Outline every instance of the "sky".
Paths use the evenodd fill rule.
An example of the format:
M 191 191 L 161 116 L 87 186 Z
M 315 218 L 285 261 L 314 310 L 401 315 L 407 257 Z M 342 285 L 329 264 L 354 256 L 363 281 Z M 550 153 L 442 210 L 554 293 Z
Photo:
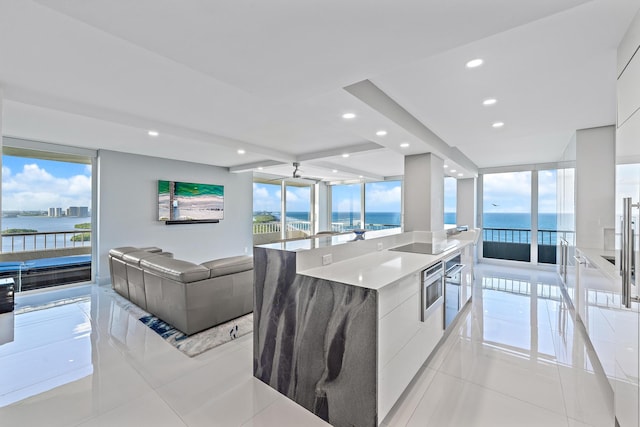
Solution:
M 253 183 L 253 210 L 256 212 L 280 212 L 281 194 L 281 187 L 279 183 L 273 184 Z M 310 209 L 310 187 L 299 187 L 287 186 L 287 210 L 293 212 L 308 212 Z
M 365 203 L 369 212 L 401 212 L 401 181 L 385 181 L 387 182 L 366 183 L 366 196 Z M 280 212 L 281 189 L 279 184 L 271 184 L 253 183 L 254 192 L 253 196 L 254 212 Z M 332 186 L 333 211 L 346 212 L 360 212 L 360 184 L 352 184 L 348 185 Z M 287 210 L 293 212 L 305 212 L 310 210 L 310 189 L 306 187 L 287 187 Z
M 531 172 L 516 172 L 487 174 L 483 176 L 483 208 L 485 213 L 507 212 L 512 213 L 529 213 L 531 208 Z M 538 178 L 538 199 L 539 213 L 556 213 L 556 171 L 539 171 Z
M 2 161 L 2 211 L 24 211 L 47 210 L 51 207 L 57 207 L 65 209 L 71 206 L 91 206 L 91 165 L 27 158 L 4 155 Z
M 484 212 L 505 212 L 528 213 L 531 207 L 531 172 L 515 172 L 484 175 Z M 401 181 L 366 183 L 366 209 L 370 212 L 401 212 Z M 340 212 L 360 212 L 360 184 L 332 186 L 332 210 Z M 556 213 L 556 171 L 540 171 L 538 176 L 539 184 L 539 213 Z M 280 184 L 273 185 L 254 183 L 254 211 L 280 212 Z M 310 206 L 309 201 L 309 189 L 302 187 L 287 187 L 287 210 L 292 211 L 308 211 Z M 444 201 L 445 212 L 456 212 L 456 194 L 457 180 L 449 177 L 444 183 L 445 194 Z

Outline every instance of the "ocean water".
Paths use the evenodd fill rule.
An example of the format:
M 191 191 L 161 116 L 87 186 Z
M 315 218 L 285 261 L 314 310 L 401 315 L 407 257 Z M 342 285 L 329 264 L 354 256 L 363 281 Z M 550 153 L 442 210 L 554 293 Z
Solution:
M 37 216 L 19 216 L 17 217 L 3 217 L 1 221 L 2 230 L 13 229 L 34 229 L 39 232 L 60 231 L 73 231 L 76 224 L 88 223 L 92 222 L 90 217 L 59 217 Z
M 483 215 L 484 228 L 531 229 L 531 215 L 526 213 L 487 213 Z M 388 212 L 367 212 L 364 223 L 368 224 L 401 225 L 401 217 L 400 213 Z M 557 230 L 557 218 L 556 214 L 547 213 L 539 214 L 538 221 L 538 228 L 541 230 Z M 351 214 L 346 212 L 332 212 L 332 222 L 340 222 L 347 223 L 358 222 L 360 215 L 359 211 Z M 308 220 L 309 216 L 308 212 L 288 212 L 287 216 L 293 219 Z M 456 224 L 456 215 L 452 212 L 445 212 L 443 221 L 447 224 Z
M 3 217 L 1 220 L 1 226 L 2 230 L 13 229 L 29 229 L 41 232 L 68 231 L 75 231 L 75 224 L 90 223 L 91 217 L 58 217 L 36 216 L 19 216 L 17 217 Z M 42 249 L 45 247 L 45 235 L 37 235 L 34 242 L 33 238 L 22 239 L 18 238 L 13 241 L 15 251 Z M 61 248 L 66 245 L 73 246 L 71 240 L 71 235 L 64 235 L 60 234 L 55 236 L 55 246 Z M 2 239 L 2 252 L 12 252 L 12 240 L 9 236 Z M 48 248 L 54 248 L 54 239 L 52 235 L 48 235 L 46 242 Z M 84 246 L 90 246 L 90 242 L 85 242 Z

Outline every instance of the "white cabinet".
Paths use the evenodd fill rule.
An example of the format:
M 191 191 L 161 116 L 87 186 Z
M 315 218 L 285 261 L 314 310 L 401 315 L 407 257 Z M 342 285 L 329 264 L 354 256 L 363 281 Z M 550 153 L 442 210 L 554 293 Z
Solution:
M 476 246 L 475 244 L 469 244 L 461 249 L 461 263 L 466 267 L 462 270 L 461 277 L 460 302 L 460 308 L 462 308 L 471 297 L 474 283 L 474 254 Z
M 605 373 L 611 382 L 615 374 L 615 345 L 616 339 L 614 325 L 618 304 L 615 283 L 597 267 L 592 259 L 594 255 L 586 256 L 577 248 L 578 259 L 577 268 L 578 273 L 577 290 L 574 305 L 577 313 L 583 323 Z
M 443 335 L 443 314 L 442 301 L 437 304 L 423 323 L 420 316 L 421 310 L 420 273 L 415 273 L 383 288 L 379 291 L 378 298 L 379 315 L 378 322 L 378 420 L 381 422 L 437 345 Z
M 640 395 L 639 378 L 640 372 L 639 365 L 640 361 L 639 346 L 639 325 L 638 321 L 640 309 L 639 304 L 633 301 L 631 309 L 622 308 L 616 312 L 615 321 L 615 374 L 612 382 L 615 400 L 615 414 L 620 426 L 640 426 Z

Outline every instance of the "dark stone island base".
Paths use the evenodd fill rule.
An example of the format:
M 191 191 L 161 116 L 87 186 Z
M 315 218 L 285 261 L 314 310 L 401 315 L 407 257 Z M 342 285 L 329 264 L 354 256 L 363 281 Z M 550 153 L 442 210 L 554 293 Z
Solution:
M 372 290 L 296 274 L 296 253 L 256 247 L 254 251 L 255 274 L 254 295 L 254 376 L 336 427 L 362 427 L 377 426 L 377 293 Z

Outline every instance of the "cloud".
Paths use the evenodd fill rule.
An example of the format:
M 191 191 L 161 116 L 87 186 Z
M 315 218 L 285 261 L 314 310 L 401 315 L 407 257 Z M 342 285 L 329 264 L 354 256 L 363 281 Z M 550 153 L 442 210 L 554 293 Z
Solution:
M 280 212 L 280 186 L 265 184 L 253 183 L 253 211 L 258 212 Z M 277 190 L 275 191 L 269 191 L 271 190 Z
M 484 175 L 483 180 L 483 196 L 484 212 L 530 212 L 531 202 L 531 172 L 516 172 L 514 173 L 501 173 Z
M 54 176 L 36 164 L 24 164 L 22 171 L 13 174 L 9 168 L 3 167 L 3 184 L 2 188 L 3 210 L 46 210 L 50 207 L 57 207 L 66 208 L 70 206 L 91 206 L 91 177 L 86 175 L 77 175 L 66 178 L 60 178 Z
M 366 204 L 366 210 L 370 212 L 401 212 L 402 188 L 400 182 L 382 182 L 380 183 L 371 183 L 367 185 L 365 190 Z

